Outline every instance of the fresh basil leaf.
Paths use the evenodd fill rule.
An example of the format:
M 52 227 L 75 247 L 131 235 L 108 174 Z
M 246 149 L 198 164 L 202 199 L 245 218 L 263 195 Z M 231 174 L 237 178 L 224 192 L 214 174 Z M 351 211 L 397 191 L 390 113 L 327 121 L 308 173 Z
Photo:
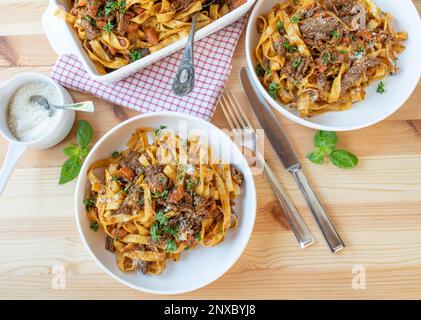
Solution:
M 84 158 L 88 155 L 90 150 L 88 149 L 90 148 L 85 148 L 87 147 L 83 148 L 80 150 L 80 155 L 83 159 Z
M 314 163 L 319 164 L 323 164 L 324 160 L 324 154 L 321 150 L 318 150 L 311 152 L 307 154 L 307 158 Z
M 73 144 L 68 146 L 63 149 L 64 154 L 65 154 L 70 157 L 77 156 L 79 156 L 81 150 L 80 150 L 79 146 Z
M 80 146 L 84 148 L 88 147 L 89 143 L 91 142 L 93 134 L 93 130 L 91 126 L 88 122 L 84 120 L 80 120 L 78 124 L 77 139 L 78 142 Z
M 313 141 L 315 147 L 320 148 L 324 153 L 328 155 L 336 149 L 337 139 L 337 137 L 336 132 L 328 131 L 318 130 L 315 135 Z
M 329 156 L 330 159 L 333 164 L 338 167 L 344 169 L 352 168 L 356 166 L 358 163 L 358 159 L 355 155 L 350 152 L 343 150 L 334 150 Z
M 59 185 L 64 184 L 73 180 L 77 177 L 80 171 L 82 165 L 80 157 L 76 156 L 72 156 L 64 163 L 61 169 L 61 173 L 59 181 Z

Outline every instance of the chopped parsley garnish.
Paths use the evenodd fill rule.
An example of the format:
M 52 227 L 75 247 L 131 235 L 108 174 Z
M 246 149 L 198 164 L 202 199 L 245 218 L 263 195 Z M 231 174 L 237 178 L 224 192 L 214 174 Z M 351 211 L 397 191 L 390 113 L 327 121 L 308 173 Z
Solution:
M 160 198 L 164 200 L 168 198 L 169 192 L 166 188 L 160 195 Z
M 97 222 L 93 222 L 92 224 L 91 222 L 90 229 L 93 230 L 95 232 L 97 232 L 99 228 L 99 226 Z
M 155 133 L 157 136 L 161 134 L 162 130 L 166 129 L 167 127 L 163 125 L 162 125 L 157 129 L 156 128 Z
M 298 80 L 294 80 L 293 83 L 296 87 L 299 83 L 299 81 Z
M 292 63 L 292 67 L 296 69 L 300 66 L 301 62 L 301 59 L 297 59 L 299 60 L 294 60 Z
M 130 61 L 133 62 L 138 60 L 142 58 L 143 56 L 140 50 L 137 50 L 133 49 L 131 50 L 130 51 Z
M 297 5 L 298 4 L 300 3 L 300 0 L 293 0 L 293 4 Z
M 150 230 L 150 233 L 152 240 L 156 241 L 159 240 L 160 236 L 159 227 L 157 223 L 153 224 Z
M 106 25 L 103 27 L 103 31 L 104 30 L 109 33 L 114 29 L 114 24 L 110 21 L 108 21 Z
M 268 88 L 268 92 L 271 97 L 275 99 L 277 98 L 277 92 L 279 87 L 278 86 L 276 83 L 272 82 L 269 86 Z
M 290 53 L 298 50 L 298 47 L 290 44 L 289 42 L 285 42 L 281 45 Z
M 186 170 L 185 165 L 181 165 L 180 163 L 177 174 L 177 179 L 178 181 L 182 181 L 185 175 Z
M 196 235 L 196 239 L 199 243 L 202 239 L 202 236 L 200 232 Z
M 376 92 L 379 93 L 383 94 L 385 92 L 384 83 L 381 81 L 380 81 L 377 88 Z
M 128 193 L 132 185 L 131 183 L 128 183 L 123 190 L 124 193 Z
M 186 181 L 187 189 L 191 192 L 193 192 L 195 187 L 196 187 L 197 183 L 196 180 L 191 179 L 187 179 Z
M 151 192 L 151 197 L 154 199 L 160 198 L 164 200 L 168 197 L 169 191 L 165 189 L 165 190 L 160 193 L 157 191 L 155 191 Z
M 349 52 L 346 50 L 340 50 L 339 52 L 342 54 L 346 54 Z
M 116 151 L 114 151 L 112 152 L 112 156 L 114 159 L 118 159 L 120 156 L 120 152 Z
M 262 64 L 258 64 L 256 68 L 256 72 L 259 77 L 263 77 L 265 73 L 265 71 L 261 65 Z
M 161 209 L 156 215 L 156 219 L 160 225 L 166 225 L 168 223 L 169 219 L 167 216 L 166 217 L 164 213 Z
M 165 251 L 170 252 L 168 253 L 175 252 L 177 249 L 177 245 L 174 240 L 170 239 L 168 239 L 165 244 Z
M 86 210 L 89 210 L 95 207 L 96 203 L 96 199 L 94 198 L 86 198 L 83 202 L 85 206 Z
M 301 19 L 297 16 L 293 16 L 291 19 L 291 22 L 294 23 L 299 23 L 297 22 Z
M 89 15 L 87 15 L 83 17 L 83 19 L 90 23 L 92 26 L 96 26 L 96 21 Z
M 336 38 L 336 39 L 340 38 L 340 33 L 336 30 L 335 29 L 332 33 L 332 37 Z
M 325 52 L 323 55 L 322 63 L 323 65 L 327 65 L 329 61 L 329 54 Z
M 284 26 L 282 22 L 283 21 L 278 21 L 277 24 L 277 30 L 280 32 L 282 32 L 284 28 Z
M 264 67 L 266 72 L 266 75 L 268 75 L 272 72 L 271 71 L 267 63 L 264 63 Z
M 165 233 L 169 234 L 174 237 L 176 237 L 178 233 L 178 226 L 176 227 L 170 227 L 165 225 L 165 226 L 162 227 L 162 229 Z
M 105 3 L 104 8 L 104 12 L 106 16 L 110 16 L 111 14 L 117 10 L 123 13 L 126 11 L 126 1 L 111 1 L 109 0 Z

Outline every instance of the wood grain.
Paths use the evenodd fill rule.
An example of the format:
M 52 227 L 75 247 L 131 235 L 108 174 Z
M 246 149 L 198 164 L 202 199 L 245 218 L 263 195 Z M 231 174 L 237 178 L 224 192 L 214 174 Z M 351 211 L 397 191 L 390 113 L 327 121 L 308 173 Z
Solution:
M 318 240 L 316 244 L 305 250 L 299 249 L 293 235 L 284 220 L 276 221 L 272 215 L 280 209 L 269 185 L 262 175 L 254 177 L 258 193 L 257 219 L 252 237 L 244 253 L 236 264 L 221 278 L 204 288 L 189 294 L 174 296 L 178 299 L 191 298 L 205 299 L 228 298 L 291 299 L 297 298 L 314 299 L 342 298 L 349 299 L 409 298 L 421 300 L 421 84 L 400 110 L 383 122 L 368 128 L 339 135 L 339 145 L 356 153 L 360 159 L 360 165 L 352 170 L 341 170 L 329 164 L 318 166 L 306 160 L 305 155 L 311 148 L 314 131 L 297 125 L 279 115 L 279 119 L 292 140 L 309 179 L 325 205 L 347 245 L 346 249 L 334 256 L 329 252 L 297 187 L 288 173 L 284 171 L 269 147 L 264 151 L 278 177 Z M 62 148 L 75 140 L 75 128 L 62 143 L 47 151 L 29 151 L 20 161 L 0 202 L 0 298 L 84 298 L 88 299 L 105 298 L 152 299 L 158 296 L 139 293 L 120 284 L 108 276 L 96 265 L 83 246 L 77 233 L 73 212 L 74 182 L 58 187 L 59 167 L 65 159 Z M 48 0 L 0 0 L 0 82 L 21 72 L 31 70 L 48 74 L 57 57 L 42 32 L 40 18 L 47 5 Z M 75 102 L 92 98 L 97 108 L 95 115 L 78 114 L 78 119 L 85 119 L 91 122 L 95 130 L 94 139 L 98 139 L 112 127 L 137 113 L 105 102 L 86 94 L 72 91 Z M 240 68 L 245 65 L 244 40 L 242 36 L 233 59 L 233 69 L 228 85 L 246 109 L 247 105 L 238 76 Z M 353 268 L 358 265 L 365 267 L 367 280 L 366 290 L 352 289 Z M 66 268 L 66 290 L 52 289 L 53 272 L 56 264 Z M 228 126 L 219 107 L 212 121 L 220 128 Z M 7 149 L 6 142 L 0 138 L 0 154 L 2 159 Z M 421 0 L 416 0 L 417 9 L 421 9 Z

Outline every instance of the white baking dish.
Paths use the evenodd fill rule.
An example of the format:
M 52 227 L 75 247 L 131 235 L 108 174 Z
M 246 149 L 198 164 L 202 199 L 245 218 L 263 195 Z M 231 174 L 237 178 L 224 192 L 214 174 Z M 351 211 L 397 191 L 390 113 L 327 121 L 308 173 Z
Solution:
M 188 38 L 182 39 L 168 46 L 133 63 L 104 75 L 99 74 L 95 66 L 84 49 L 82 43 L 71 26 L 53 14 L 54 10 L 57 6 L 63 7 L 68 11 L 70 5 L 70 1 L 64 0 L 50 0 L 49 5 L 42 18 L 42 23 L 44 30 L 51 45 L 55 52 L 60 55 L 73 55 L 77 56 L 84 66 L 86 70 L 93 79 L 103 82 L 114 82 L 124 78 L 144 68 L 184 47 Z M 199 40 L 225 27 L 239 19 L 249 10 L 256 0 L 248 0 L 245 4 L 234 10 L 216 21 L 197 31 L 195 36 L 195 40 Z

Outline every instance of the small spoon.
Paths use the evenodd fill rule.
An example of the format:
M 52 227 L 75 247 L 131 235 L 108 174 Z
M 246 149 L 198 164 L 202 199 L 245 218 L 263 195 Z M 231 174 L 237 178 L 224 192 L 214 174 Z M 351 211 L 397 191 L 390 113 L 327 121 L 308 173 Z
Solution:
M 191 29 L 185 50 L 175 77 L 173 84 L 173 90 L 176 95 L 183 96 L 189 94 L 193 90 L 195 81 L 194 60 L 194 56 L 193 51 L 194 43 L 195 27 L 200 10 L 193 15 Z M 217 0 L 208 0 L 202 5 L 202 10 L 208 7 Z
M 81 103 L 68 104 L 60 106 L 50 104 L 47 99 L 43 96 L 39 95 L 35 95 L 30 97 L 30 100 L 31 104 L 36 104 L 40 105 L 46 109 L 49 115 L 50 118 L 54 109 L 69 109 L 79 111 L 90 112 L 94 112 L 94 105 L 92 101 L 81 102 Z

